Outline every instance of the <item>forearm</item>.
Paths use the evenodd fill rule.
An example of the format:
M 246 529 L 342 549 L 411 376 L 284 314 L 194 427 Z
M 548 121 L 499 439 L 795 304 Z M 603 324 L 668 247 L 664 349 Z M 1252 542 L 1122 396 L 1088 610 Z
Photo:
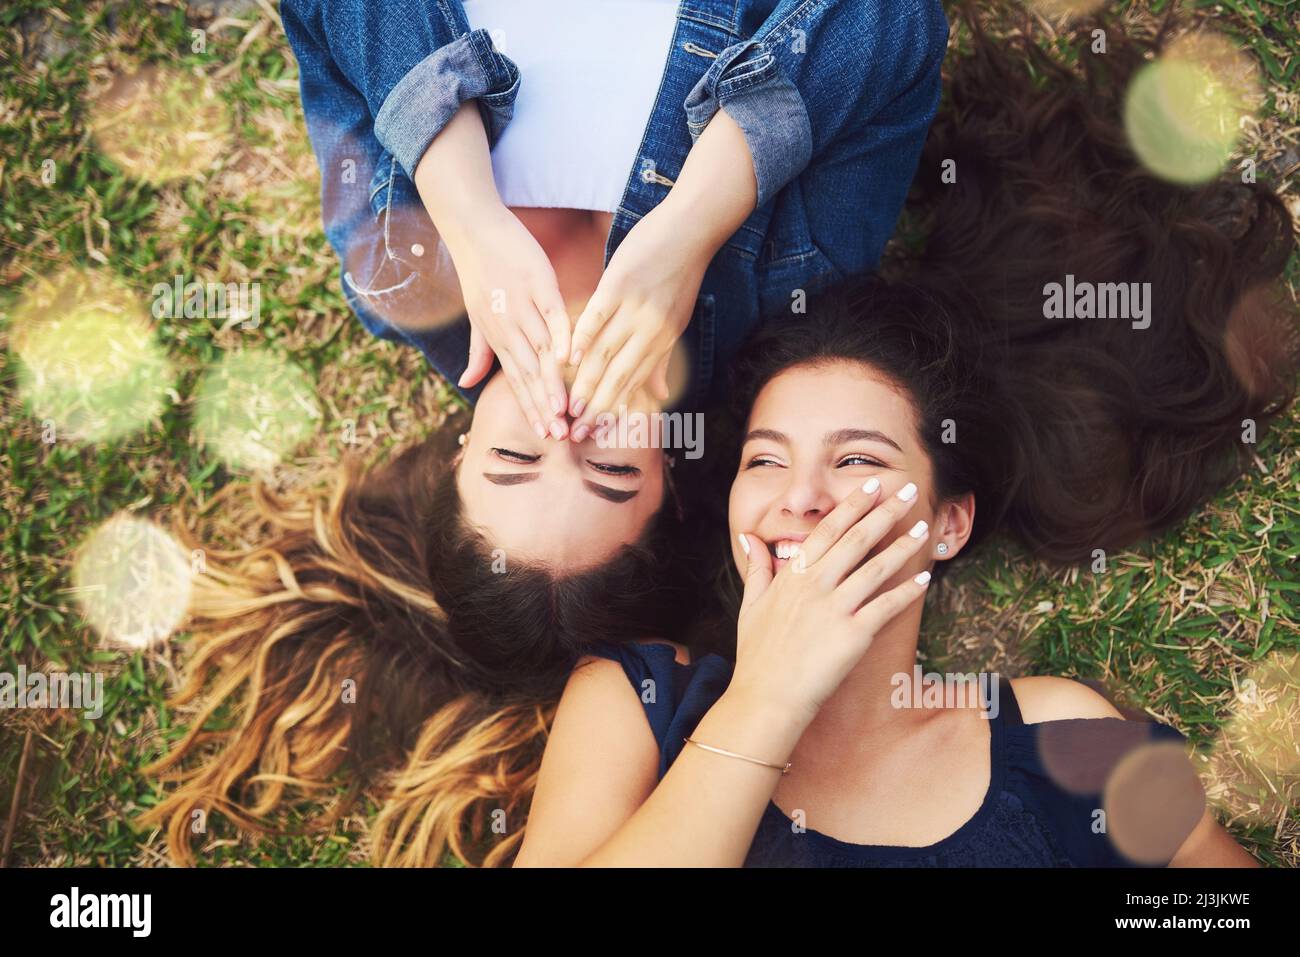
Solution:
M 506 211 L 496 187 L 491 164 L 488 139 L 476 101 L 464 102 L 451 119 L 432 141 L 415 168 L 414 182 L 424 205 L 454 259 L 457 250 L 465 243 L 477 224 L 481 226 L 483 218 Z
M 707 263 L 754 211 L 757 199 L 757 182 L 750 150 L 742 130 L 723 108 L 717 112 L 692 147 L 680 174 L 666 197 L 659 205 L 660 215 L 670 217 L 675 233 Z
M 654 791 L 625 824 L 583 862 L 581 866 L 698 866 L 735 867 L 743 864 L 762 815 L 782 774 L 779 770 L 687 745 Z M 698 742 L 784 766 L 805 725 L 742 695 L 724 695 L 705 716 L 691 736 Z

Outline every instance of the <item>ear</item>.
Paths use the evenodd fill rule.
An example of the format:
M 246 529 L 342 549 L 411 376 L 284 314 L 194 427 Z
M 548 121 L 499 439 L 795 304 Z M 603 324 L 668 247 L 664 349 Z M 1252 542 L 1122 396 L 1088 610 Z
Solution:
M 931 539 L 931 557 L 939 561 L 950 560 L 960 553 L 968 541 L 972 532 L 975 513 L 975 499 L 973 493 L 968 493 L 961 496 L 946 500 L 940 504 L 936 516 L 935 531 Z M 939 554 L 938 547 L 941 542 L 947 545 L 946 553 Z

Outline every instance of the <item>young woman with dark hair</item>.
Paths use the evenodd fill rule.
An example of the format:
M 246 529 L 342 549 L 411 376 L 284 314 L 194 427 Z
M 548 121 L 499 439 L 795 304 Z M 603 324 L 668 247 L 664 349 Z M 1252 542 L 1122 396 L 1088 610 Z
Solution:
M 921 201 L 929 213 L 927 247 L 888 277 L 861 277 L 809 302 L 808 314 L 765 325 L 738 362 L 735 396 L 742 443 L 730 492 L 728 566 L 738 587 L 736 662 L 660 642 L 595 648 L 571 677 L 557 711 L 529 819 L 519 865 L 984 866 L 1249 866 L 1255 862 L 1215 821 L 1175 728 L 1125 720 L 1105 698 L 1076 681 L 1045 676 L 984 683 L 974 704 L 947 686 L 932 700 L 907 700 L 931 575 L 988 535 L 1004 532 L 1044 557 L 1072 563 L 1145 538 L 1185 516 L 1241 469 L 1245 422 L 1261 428 L 1292 399 L 1297 326 L 1276 284 L 1295 242 L 1286 208 L 1265 188 L 1218 181 L 1193 190 L 1163 183 L 1139 169 L 1118 130 L 1118 93 L 1146 46 L 1111 32 L 1106 66 L 1078 79 L 1040 53 L 1030 39 L 994 45 L 971 20 L 975 50 L 953 68 L 951 107 L 941 110 L 922 164 Z M 1150 282 L 1151 322 L 1045 317 L 1046 290 L 1068 274 L 1097 282 Z M 959 158 L 956 184 L 939 181 L 942 159 Z

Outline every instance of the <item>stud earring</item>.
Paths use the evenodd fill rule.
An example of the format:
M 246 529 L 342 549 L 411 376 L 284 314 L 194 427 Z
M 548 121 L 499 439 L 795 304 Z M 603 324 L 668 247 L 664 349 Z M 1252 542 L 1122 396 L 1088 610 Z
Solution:
M 466 443 L 467 439 L 467 433 L 460 433 L 457 440 L 459 446 L 464 447 Z
M 947 543 L 941 542 L 937 544 L 936 550 L 939 555 L 946 555 L 949 549 Z

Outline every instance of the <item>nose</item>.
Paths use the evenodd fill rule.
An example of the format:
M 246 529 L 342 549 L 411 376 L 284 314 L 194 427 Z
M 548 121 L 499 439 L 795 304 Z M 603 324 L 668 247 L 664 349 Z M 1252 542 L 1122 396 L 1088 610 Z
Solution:
M 790 478 L 779 499 L 782 513 L 795 518 L 818 520 L 832 509 L 836 503 L 831 491 L 819 472 L 813 471 L 804 472 L 791 469 Z

